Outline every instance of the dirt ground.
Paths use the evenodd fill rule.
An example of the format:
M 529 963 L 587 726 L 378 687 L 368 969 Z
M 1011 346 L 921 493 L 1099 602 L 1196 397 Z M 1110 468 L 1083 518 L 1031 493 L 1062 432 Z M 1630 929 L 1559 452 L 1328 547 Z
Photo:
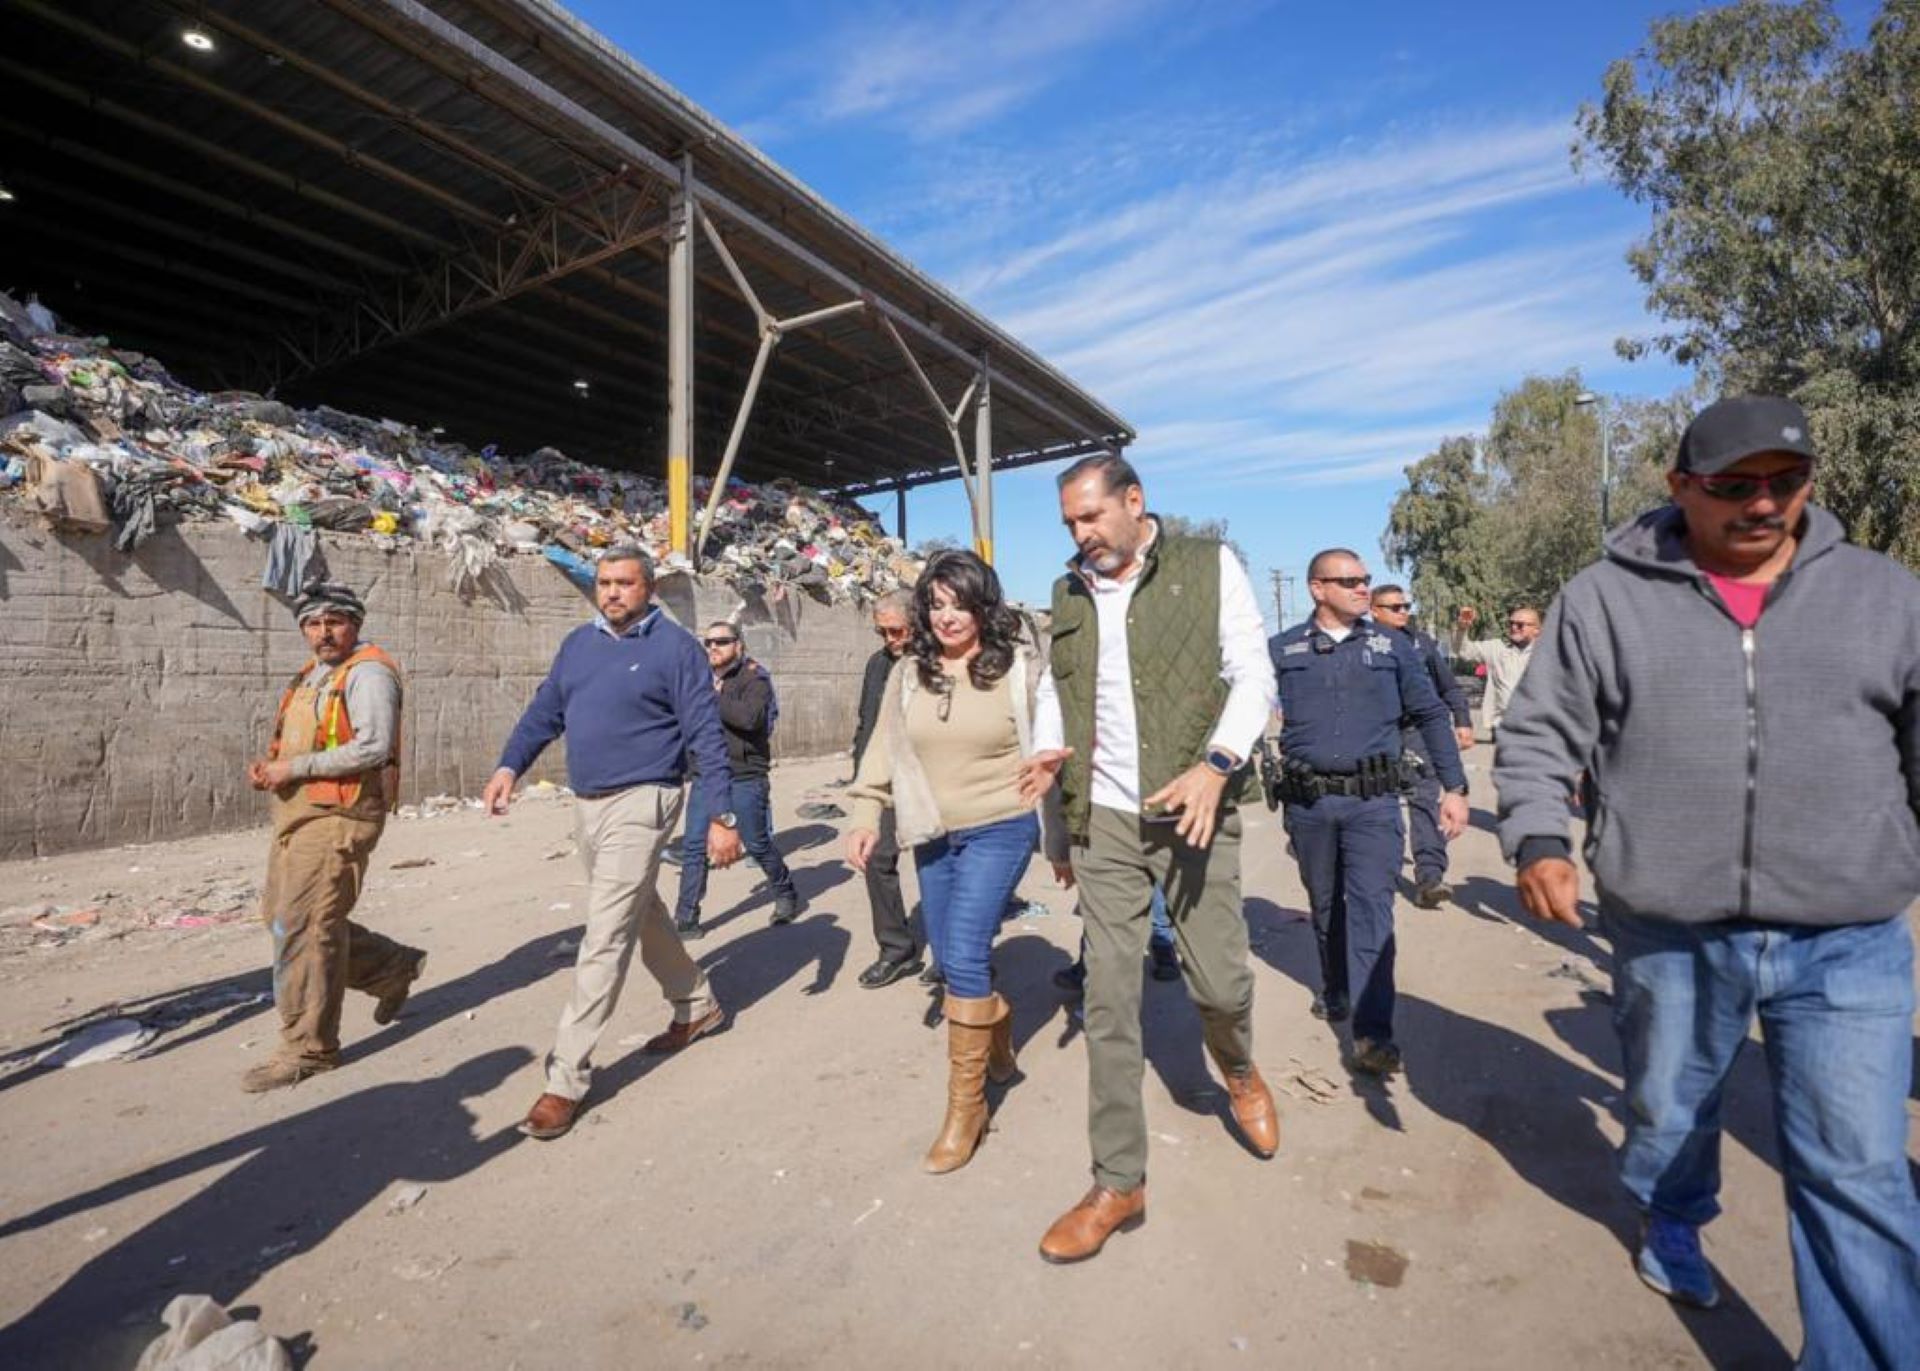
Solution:
M 431 950 L 428 972 L 399 1023 L 377 1029 L 364 996 L 348 1002 L 345 1067 L 288 1091 L 249 1097 L 237 1078 L 272 1048 L 264 932 L 244 914 L 265 857 L 259 831 L 0 866 L 0 1107 L 0 1365 L 52 1337 L 58 1366 L 130 1366 L 171 1294 L 202 1291 L 254 1315 L 313 1368 L 738 1366 L 1361 1367 L 1769 1367 L 1786 1365 L 1799 1340 L 1763 1060 L 1750 1050 L 1737 1068 L 1726 1119 L 1725 1214 L 1706 1234 L 1726 1298 L 1715 1313 L 1681 1313 L 1640 1286 L 1630 1266 L 1631 1214 L 1612 1177 L 1620 1092 L 1602 943 L 1518 921 L 1476 775 L 1476 827 L 1454 846 L 1458 904 L 1436 913 L 1400 906 L 1400 1033 L 1409 1071 L 1386 1089 L 1351 1082 L 1332 1032 L 1308 1015 L 1313 954 L 1303 892 L 1271 816 L 1250 815 L 1244 886 L 1258 974 L 1256 1045 L 1283 1114 L 1280 1155 L 1261 1163 L 1234 1141 L 1182 987 L 1148 981 L 1146 1098 L 1152 1138 L 1149 1222 L 1086 1265 L 1054 1269 L 1035 1256 L 1040 1233 L 1086 1187 L 1085 1066 L 1077 1019 L 1049 978 L 1071 959 L 1079 925 L 1038 861 L 1022 889 L 1049 910 L 1007 923 L 996 954 L 1000 987 L 1014 1001 L 1024 1077 L 999 1101 L 994 1131 L 970 1167 L 942 1178 L 918 1170 L 943 1108 L 944 1033 L 928 1027 L 929 994 L 910 982 L 870 993 L 855 980 L 873 954 L 863 888 L 842 863 L 837 826 L 797 819 L 798 802 L 846 768 L 829 762 L 780 767 L 774 776 L 777 825 L 812 907 L 798 924 L 774 928 L 750 867 L 718 874 L 705 906 L 714 932 L 693 947 L 735 1018 L 728 1031 L 664 1061 L 637 1052 L 667 1013 L 638 965 L 603 1047 L 590 1110 L 571 1136 L 546 1144 L 518 1136 L 567 985 L 584 893 L 567 800 L 524 801 L 503 821 L 467 809 L 391 824 L 370 873 L 364 920 Z M 163 1030 L 136 1057 L 61 1070 L 31 1064 L 70 1027 L 116 1009 Z

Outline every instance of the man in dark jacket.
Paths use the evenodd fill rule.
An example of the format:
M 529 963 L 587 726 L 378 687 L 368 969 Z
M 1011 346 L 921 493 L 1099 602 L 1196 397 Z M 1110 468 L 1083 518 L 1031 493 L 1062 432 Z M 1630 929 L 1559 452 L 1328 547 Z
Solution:
M 878 954 L 876 960 L 860 974 L 859 983 L 866 988 L 881 988 L 925 969 L 899 883 L 899 854 L 892 808 L 884 809 L 878 842 L 868 860 L 864 875 Z M 897 590 L 879 598 L 873 609 L 874 632 L 882 644 L 866 664 L 852 749 L 853 767 L 856 774 L 866 747 L 876 727 L 888 677 L 911 643 L 911 593 Z
M 1447 843 L 1438 823 L 1441 787 L 1434 761 L 1427 756 L 1418 728 L 1403 720 L 1402 741 L 1403 755 L 1415 759 L 1416 773 L 1407 792 L 1409 842 L 1414 864 L 1415 904 L 1434 910 L 1453 896 L 1445 880 L 1448 863 Z M 1455 739 L 1462 754 L 1474 744 L 1471 708 L 1449 664 L 1446 653 L 1431 635 L 1412 627 L 1409 593 L 1400 585 L 1388 584 L 1372 588 L 1369 616 L 1379 625 L 1398 631 L 1410 640 L 1418 659 L 1452 718 Z
M 1604 558 L 1565 586 L 1502 726 L 1495 765 L 1503 842 L 1526 906 L 1537 916 L 1577 925 L 1578 880 L 1568 845 L 1568 796 L 1581 776 L 1590 820 L 1584 846 L 1614 958 L 1615 1010 L 1627 1078 L 1622 1180 L 1647 1221 L 1637 1268 L 1648 1285 L 1680 1302 L 1711 1307 L 1719 1296 L 1697 1233 L 1718 1211 L 1721 1092 L 1757 1012 L 1771 1074 L 1807 1367 L 1911 1367 L 1920 1338 L 1920 1210 L 1906 1156 L 1915 982 L 1909 911 L 1920 885 L 1920 581 L 1889 559 L 1847 544 L 1836 518 L 1808 502 L 1815 455 L 1801 408 L 1779 397 L 1743 396 L 1712 404 L 1689 425 L 1668 478 L 1673 502 L 1611 533 Z
M 730 814 L 746 853 L 764 873 L 775 897 L 772 924 L 792 923 L 804 907 L 791 875 L 772 839 L 770 796 L 770 737 L 777 715 L 777 702 L 770 676 L 760 664 L 748 658 L 737 628 L 724 620 L 709 625 L 701 639 L 707 655 L 728 752 L 731 781 L 729 789 Z M 675 924 L 682 937 L 701 937 L 700 913 L 707 882 L 705 834 L 712 815 L 706 812 L 697 758 L 689 757 L 692 778 L 682 850 Z

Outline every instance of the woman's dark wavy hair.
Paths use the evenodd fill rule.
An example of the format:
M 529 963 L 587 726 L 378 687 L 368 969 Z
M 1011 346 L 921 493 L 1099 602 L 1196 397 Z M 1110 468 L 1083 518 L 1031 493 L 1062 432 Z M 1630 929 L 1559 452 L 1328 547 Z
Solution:
M 1020 615 L 1006 603 L 997 573 L 972 551 L 942 550 L 931 558 L 913 589 L 911 648 L 923 688 L 945 692 L 950 683 L 941 665 L 941 650 L 930 624 L 934 585 L 945 585 L 960 607 L 975 614 L 982 648 L 969 664 L 969 678 L 975 687 L 983 690 L 1001 679 L 1013 665 L 1015 646 L 1024 634 Z

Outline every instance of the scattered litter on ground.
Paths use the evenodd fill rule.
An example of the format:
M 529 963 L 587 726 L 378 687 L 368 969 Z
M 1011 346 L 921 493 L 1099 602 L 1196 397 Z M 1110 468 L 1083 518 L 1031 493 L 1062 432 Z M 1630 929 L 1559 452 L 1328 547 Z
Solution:
M 170 1300 L 160 1316 L 166 1331 L 149 1344 L 138 1360 L 134 1371 L 293 1371 L 294 1363 L 283 1345 L 254 1320 L 235 1320 L 208 1295 L 179 1295 Z
M 407 870 L 424 868 L 436 865 L 436 860 L 431 857 L 418 857 L 405 859 L 392 863 L 390 870 Z
M 571 956 L 577 953 L 580 945 L 578 940 L 562 940 L 554 945 L 548 953 L 549 959 L 559 959 Z
M 1308 1100 L 1315 1103 L 1329 1104 L 1345 1092 L 1319 1068 L 1307 1066 L 1296 1058 L 1289 1058 L 1290 1068 L 1280 1079 L 1280 1088 L 1291 1098 Z
M 411 1209 L 423 1199 L 427 1192 L 427 1187 L 422 1184 L 408 1184 L 395 1191 L 388 1203 L 386 1213 L 391 1214 L 399 1214 Z
M 158 1034 L 158 1029 L 132 1018 L 111 1018 L 86 1024 L 36 1056 L 33 1062 L 34 1066 L 71 1068 L 124 1059 L 136 1053 Z
M 551 861 L 564 859 L 576 855 L 577 849 L 574 844 L 564 844 L 550 850 L 543 854 L 543 860 Z
M 1346 1270 L 1349 1278 L 1355 1282 L 1386 1288 L 1398 1288 L 1402 1283 L 1409 1264 L 1409 1258 L 1387 1244 L 1349 1240 L 1346 1244 Z
M 698 1332 L 708 1326 L 709 1320 L 699 1309 L 696 1303 L 688 1302 L 677 1306 L 676 1311 L 679 1328 Z
M 435 1281 L 459 1264 L 460 1258 L 456 1253 L 436 1256 L 413 1258 L 394 1268 L 394 1274 L 402 1280 L 418 1283 Z
M 796 811 L 797 817 L 809 821 L 832 821 L 847 818 L 846 810 L 835 804 L 826 802 L 808 802 L 800 805 Z
M 882 1208 L 885 1202 L 881 1199 L 876 1198 L 866 1210 L 852 1221 L 852 1226 L 858 1226 Z
M 1573 981 L 1585 990 L 1602 997 L 1610 997 L 1611 987 L 1582 963 L 1571 960 L 1563 960 L 1557 967 L 1547 973 L 1548 977 Z

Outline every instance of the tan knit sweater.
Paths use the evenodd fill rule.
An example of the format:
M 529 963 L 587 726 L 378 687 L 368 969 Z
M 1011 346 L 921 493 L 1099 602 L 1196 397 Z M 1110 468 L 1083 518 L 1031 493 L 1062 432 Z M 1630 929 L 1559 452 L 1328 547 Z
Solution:
M 848 795 L 854 802 L 852 828 L 877 830 L 885 805 L 895 809 L 900 845 L 911 848 L 951 831 L 1009 819 L 1025 811 L 1017 792 L 1019 762 L 1031 752 L 1031 722 L 1036 682 L 1045 660 L 1022 645 L 1008 674 L 985 691 L 975 688 L 964 674 L 957 676 L 942 719 L 942 696 L 921 686 L 914 658 L 902 657 L 890 675 L 875 729 Z M 1057 786 L 1041 809 L 1048 853 L 1066 859 L 1064 826 L 1057 822 Z

